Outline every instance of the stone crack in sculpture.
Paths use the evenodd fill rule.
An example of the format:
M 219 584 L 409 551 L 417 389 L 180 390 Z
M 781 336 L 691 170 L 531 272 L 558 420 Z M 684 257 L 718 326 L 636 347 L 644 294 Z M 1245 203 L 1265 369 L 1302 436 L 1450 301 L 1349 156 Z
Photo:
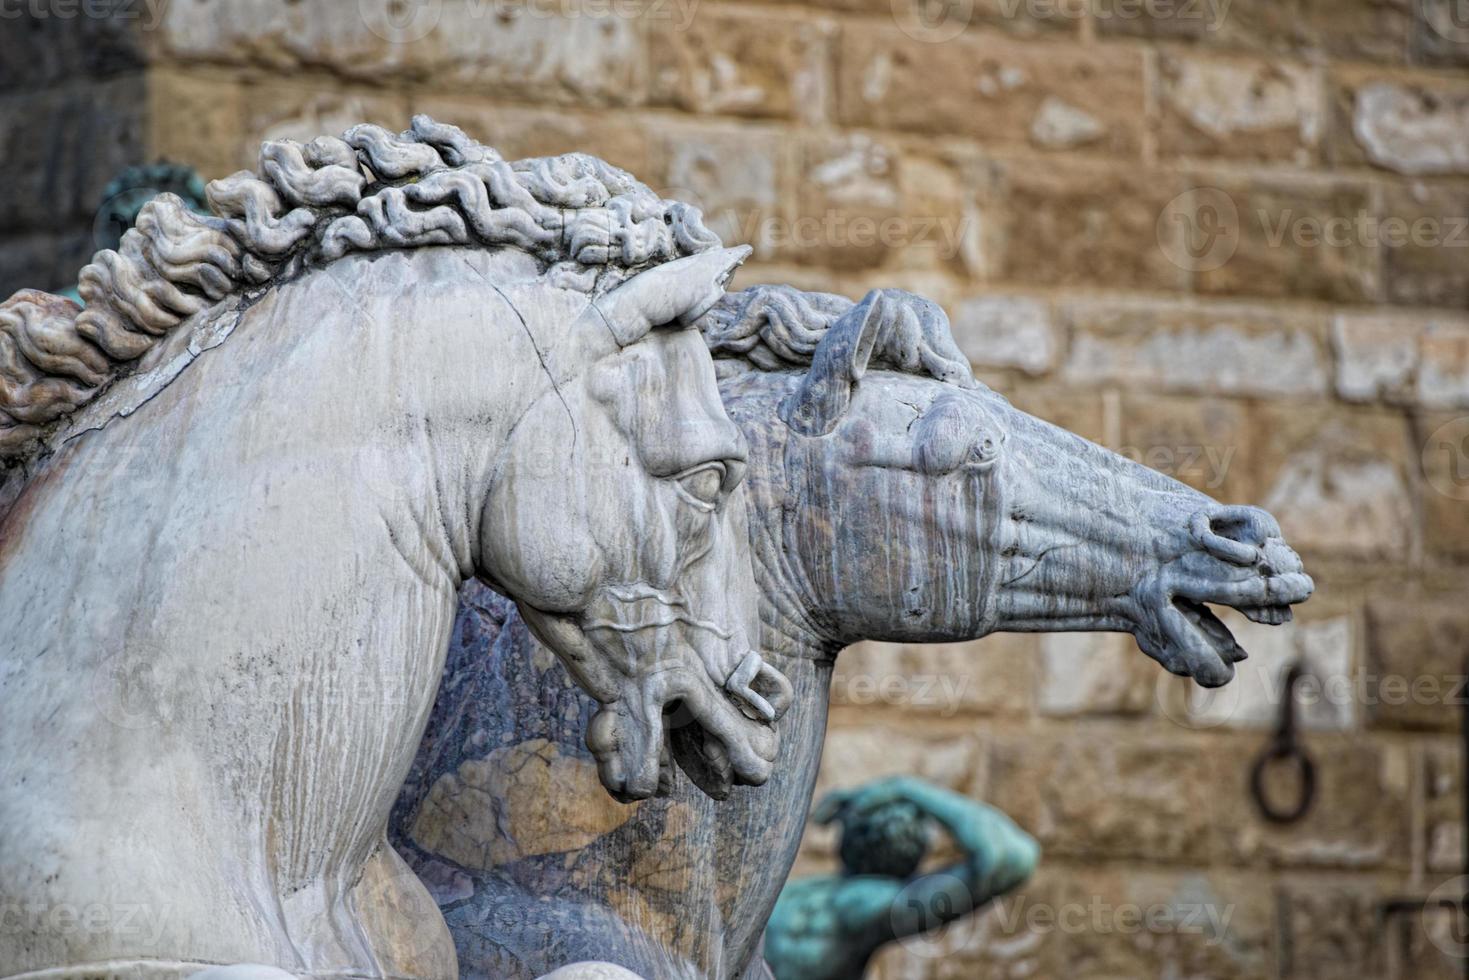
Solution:
M 801 841 L 825 731 L 832 657 L 846 645 L 868 638 L 901 642 L 961 641 L 1000 631 L 1125 630 L 1163 667 L 1212 687 L 1227 682 L 1245 653 L 1206 604 L 1232 605 L 1257 622 L 1282 623 L 1314 587 L 1271 516 L 1253 507 L 1229 506 L 1021 411 L 973 379 L 938 306 L 897 290 L 876 290 L 860 302 L 776 285 L 729 294 L 698 322 L 719 367 L 721 397 L 750 446 L 746 486 L 761 611 L 760 652 L 796 686 L 791 708 L 781 720 L 783 763 L 760 789 L 735 788 L 723 804 L 680 785 L 669 796 L 572 824 L 557 821 L 547 802 L 584 789 L 589 762 L 579 744 L 585 713 L 553 666 L 528 674 L 503 667 L 535 660 L 532 638 L 508 604 L 477 584 L 466 588 L 443 693 L 393 819 L 393 838 L 444 903 L 465 978 L 525 978 L 577 959 L 604 958 L 653 977 L 764 978 L 760 937 Z M 465 813 L 465 801 L 487 798 L 492 812 Z
M 660 200 L 626 173 L 583 155 L 509 163 L 457 130 L 420 116 L 401 137 L 364 125 L 337 139 L 264 144 L 259 174 L 240 173 L 208 186 L 212 215 L 193 215 L 171 194 L 147 204 L 117 250 L 100 252 L 79 278 L 87 306 L 28 290 L 0 305 L 0 451 L 12 477 L 0 524 L 0 910 L 131 908 L 130 918 L 80 930 L 46 914 L 0 932 L 0 974 L 25 977 L 172 977 L 231 963 L 300 976 L 455 978 L 454 946 L 423 886 L 385 841 L 386 823 L 436 694 L 460 585 L 475 575 L 502 590 L 598 705 L 587 734 L 599 783 L 624 800 L 679 786 L 673 762 L 716 795 L 770 778 L 776 753 L 775 721 L 790 702 L 790 683 L 751 650 L 757 615 L 740 481 L 747 453 L 719 398 L 711 358 L 691 323 L 714 303 L 747 249 L 722 249 L 691 208 Z M 681 726 L 674 738 L 663 725 L 676 706 Z

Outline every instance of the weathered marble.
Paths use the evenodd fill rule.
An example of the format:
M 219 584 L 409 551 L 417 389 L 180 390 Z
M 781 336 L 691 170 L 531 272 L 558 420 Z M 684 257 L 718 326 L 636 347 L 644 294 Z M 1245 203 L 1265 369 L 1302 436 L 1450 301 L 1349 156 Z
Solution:
M 756 607 L 740 481 L 747 450 L 721 404 L 709 351 L 689 324 L 713 304 L 748 249 L 722 249 L 691 210 L 658 198 L 627 174 L 583 155 L 510 164 L 457 130 L 420 116 L 401 137 L 367 125 L 307 144 L 266 142 L 259 168 L 209 185 L 212 215 L 194 215 L 172 194 L 147 204 L 117 250 L 100 252 L 79 278 L 87 306 L 25 290 L 0 306 L 0 459 L 23 485 L 0 521 L 0 910 L 111 909 L 110 926 L 79 928 L 66 915 L 37 915 L 34 928 L 0 930 L 0 975 L 173 977 L 232 962 L 301 976 L 457 978 L 453 944 L 422 884 L 385 842 L 386 823 L 438 689 L 460 586 L 473 576 L 496 583 L 599 707 L 588 719 L 578 793 L 644 799 L 673 778 L 675 762 L 715 796 L 769 778 L 777 753 L 774 723 L 789 701 L 791 685 L 753 651 Z M 149 929 L 125 928 L 119 905 L 145 910 Z M 665 708 L 691 722 L 668 734 Z
M 579 740 L 582 707 L 552 659 L 531 651 L 531 638 L 505 601 L 475 587 L 464 596 L 444 688 L 393 821 L 393 839 L 444 905 L 465 978 L 527 978 L 592 954 L 656 978 L 763 977 L 760 938 L 801 838 L 823 742 L 833 656 L 864 637 L 907 642 L 954 641 L 1001 631 L 1120 631 L 1170 670 L 1214 687 L 1229 680 L 1244 652 L 1206 604 L 1235 606 L 1256 622 L 1282 623 L 1314 587 L 1268 513 L 1224 504 L 1023 412 L 974 380 L 939 308 L 908 293 L 877 291 L 860 303 L 776 286 L 727 295 L 699 324 L 720 365 L 720 395 L 749 442 L 750 533 L 761 597 L 761 652 L 795 686 L 792 707 L 780 721 L 782 756 L 767 785 L 735 788 L 718 804 L 682 779 L 623 813 L 586 815 L 572 828 L 550 818 L 553 796 L 580 792 L 587 755 Z M 508 787 L 491 816 L 470 812 L 490 799 L 475 787 Z M 536 677 L 517 668 L 529 660 L 544 666 Z

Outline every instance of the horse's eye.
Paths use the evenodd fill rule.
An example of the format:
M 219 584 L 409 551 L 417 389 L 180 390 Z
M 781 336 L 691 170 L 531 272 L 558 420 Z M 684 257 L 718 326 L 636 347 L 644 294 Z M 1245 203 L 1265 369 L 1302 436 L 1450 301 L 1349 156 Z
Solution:
M 969 453 L 968 465 L 972 468 L 985 469 L 994 463 L 999 454 L 998 440 L 989 436 L 985 436 L 972 446 Z
M 680 494 L 686 501 L 703 510 L 713 510 L 720 500 L 726 478 L 726 468 L 723 463 L 714 462 L 702 465 L 684 473 L 675 479 Z

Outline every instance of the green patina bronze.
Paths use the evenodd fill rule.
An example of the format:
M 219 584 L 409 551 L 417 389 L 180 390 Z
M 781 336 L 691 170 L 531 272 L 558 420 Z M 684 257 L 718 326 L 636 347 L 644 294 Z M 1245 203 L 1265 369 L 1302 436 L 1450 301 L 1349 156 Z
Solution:
M 841 824 L 842 874 L 790 880 L 783 889 L 765 931 L 764 955 L 777 980 L 860 980 L 870 959 L 886 944 L 926 933 L 971 913 L 1023 883 L 1032 874 L 1039 856 L 1038 844 L 999 810 L 915 778 L 893 777 L 827 795 L 811 812 L 816 822 Z M 918 873 L 928 849 L 930 822 L 946 830 L 963 856 L 958 863 L 930 872 Z
M 195 213 L 208 214 L 204 182 L 196 170 L 186 165 L 162 161 L 152 164 L 129 166 L 120 171 L 104 189 L 93 227 L 93 240 L 96 250 L 117 249 L 124 234 L 133 227 L 144 204 L 163 192 L 176 194 Z M 74 285 L 58 293 L 85 305 Z

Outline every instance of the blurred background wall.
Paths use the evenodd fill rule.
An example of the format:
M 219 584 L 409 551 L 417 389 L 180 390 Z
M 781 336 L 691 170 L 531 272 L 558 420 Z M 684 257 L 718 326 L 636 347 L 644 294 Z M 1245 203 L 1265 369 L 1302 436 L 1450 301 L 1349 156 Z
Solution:
M 1044 844 L 1042 871 L 1021 894 L 977 920 L 883 956 L 882 978 L 1425 978 L 1462 975 L 1449 913 L 1385 914 L 1384 901 L 1426 895 L 1460 869 L 1458 699 L 1469 626 L 1469 2 L 1450 0 L 913 0 L 419 0 L 2 0 L 0 17 L 0 289 L 68 286 L 91 253 L 100 192 L 121 165 L 163 159 L 195 165 L 209 179 L 253 164 L 259 140 L 336 133 L 361 120 L 401 129 L 416 111 L 458 124 L 511 157 L 582 149 L 629 169 L 663 194 L 699 203 L 724 239 L 757 248 L 738 282 L 782 281 L 857 297 L 874 285 L 907 287 L 942 301 L 978 374 L 1020 405 L 1216 495 L 1271 508 L 1318 580 L 1318 594 L 1290 628 L 1271 630 L 1228 617 L 1251 656 L 1233 686 L 1205 700 L 1151 664 L 1126 636 L 1001 636 L 963 647 L 858 647 L 840 659 L 822 787 L 911 771 L 1004 808 Z M 1247 795 L 1248 770 L 1276 724 L 1284 669 L 1300 657 L 1316 672 L 1303 738 L 1318 767 L 1318 802 L 1302 822 L 1284 828 L 1264 822 Z M 812 831 L 797 873 L 833 868 L 831 835 Z

